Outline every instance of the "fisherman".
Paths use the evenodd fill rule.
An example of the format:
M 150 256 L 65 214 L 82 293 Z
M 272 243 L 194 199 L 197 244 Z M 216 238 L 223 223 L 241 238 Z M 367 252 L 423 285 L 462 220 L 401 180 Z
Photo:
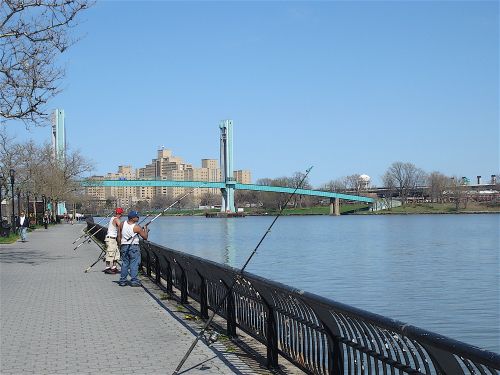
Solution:
M 139 213 L 136 211 L 130 211 L 128 214 L 128 220 L 121 223 L 120 227 L 121 235 L 121 239 L 120 252 L 122 261 L 120 278 L 119 283 L 120 286 L 127 286 L 127 278 L 129 274 L 131 275 L 130 286 L 135 287 L 140 287 L 141 283 L 138 277 L 138 268 L 141 261 L 141 255 L 139 245 L 139 235 L 145 240 L 147 240 L 149 230 L 147 227 L 147 223 L 144 227 L 140 227 L 137 223 L 139 220 Z
M 103 272 L 107 274 L 115 274 L 120 272 L 117 267 L 117 263 L 120 259 L 120 254 L 119 247 L 121 236 L 121 229 L 120 225 L 121 223 L 120 219 L 124 211 L 121 207 L 115 208 L 115 214 L 110 220 L 108 225 L 107 234 L 105 239 L 106 247 L 106 255 L 105 259 L 106 263 L 106 267 Z

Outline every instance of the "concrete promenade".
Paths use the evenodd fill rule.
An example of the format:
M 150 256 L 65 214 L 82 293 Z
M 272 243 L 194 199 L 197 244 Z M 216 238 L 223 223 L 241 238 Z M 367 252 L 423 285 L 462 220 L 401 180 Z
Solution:
M 28 242 L 0 246 L 0 374 L 171 374 L 194 338 L 193 334 L 161 307 L 143 288 L 121 287 L 116 283 L 119 277 L 102 273 L 103 263 L 99 262 L 89 274 L 82 272 L 97 259 L 99 250 L 95 244 L 87 244 L 74 251 L 73 240 L 82 234 L 83 224 L 62 224 L 28 233 Z M 225 361 L 212 349 L 200 342 L 183 368 L 185 374 L 224 374 L 241 373 L 238 369 Z

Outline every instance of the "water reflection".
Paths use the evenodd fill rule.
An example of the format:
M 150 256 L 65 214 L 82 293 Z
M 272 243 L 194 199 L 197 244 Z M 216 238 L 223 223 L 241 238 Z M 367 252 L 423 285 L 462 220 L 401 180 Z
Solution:
M 223 258 L 224 258 L 224 263 L 232 267 L 236 267 L 236 251 L 237 251 L 235 243 L 235 234 L 234 236 L 235 226 L 234 219 L 226 218 L 228 219 L 220 219 L 223 227 L 224 238 L 225 242 Z

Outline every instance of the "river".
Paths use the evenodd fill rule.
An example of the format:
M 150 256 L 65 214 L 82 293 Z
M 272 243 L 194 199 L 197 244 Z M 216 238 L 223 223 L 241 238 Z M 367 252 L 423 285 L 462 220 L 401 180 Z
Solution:
M 418 326 L 488 350 L 500 352 L 500 280 L 499 244 L 500 214 L 467 215 L 457 215 L 325 216 L 300 216 L 280 218 L 249 265 L 247 271 L 360 308 Z M 241 267 L 273 219 L 263 216 L 229 219 L 207 219 L 203 217 L 161 217 L 151 225 L 150 240 L 165 246 L 236 267 Z

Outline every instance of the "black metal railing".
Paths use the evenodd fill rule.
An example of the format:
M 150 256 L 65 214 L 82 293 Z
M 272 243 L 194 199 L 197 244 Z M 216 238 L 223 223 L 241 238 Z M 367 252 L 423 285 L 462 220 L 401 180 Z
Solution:
M 340 303 L 248 273 L 240 274 L 239 270 L 149 242 L 144 240 L 141 244 L 142 265 L 149 277 L 155 276 L 155 281 L 171 292 L 175 286 L 180 292 L 181 302 L 186 303 L 190 297 L 199 303 L 201 318 L 207 318 L 210 310 L 219 305 L 229 286 L 236 278 L 236 284 L 217 314 L 226 320 L 228 336 L 236 336 L 237 327 L 267 346 L 267 366 L 275 369 L 278 365 L 278 356 L 282 356 L 307 373 L 318 374 L 500 374 L 500 355 L 394 320 Z M 104 228 L 96 236 L 103 241 L 105 234 Z

